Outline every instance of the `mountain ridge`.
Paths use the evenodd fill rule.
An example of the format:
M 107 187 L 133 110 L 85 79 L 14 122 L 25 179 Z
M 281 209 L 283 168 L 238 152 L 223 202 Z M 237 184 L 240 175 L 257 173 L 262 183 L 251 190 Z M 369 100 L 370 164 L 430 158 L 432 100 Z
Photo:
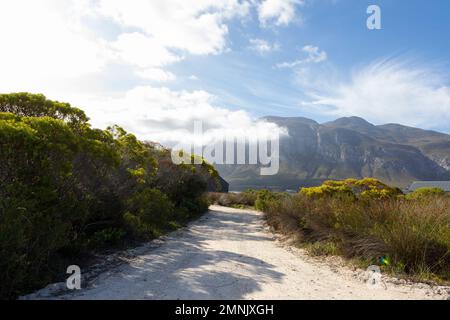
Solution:
M 359 117 L 346 117 L 323 123 L 303 117 L 283 117 L 267 116 L 260 119 L 279 125 L 287 129 L 289 135 L 280 139 L 280 172 L 274 176 L 259 176 L 258 166 L 240 165 L 221 165 L 217 167 L 222 176 L 230 183 L 230 190 L 238 190 L 248 187 L 262 187 L 280 189 L 295 189 L 299 187 L 318 184 L 324 180 L 335 179 L 374 177 L 396 186 L 405 187 L 415 180 L 450 180 L 450 135 L 443 133 L 395 124 L 375 125 Z

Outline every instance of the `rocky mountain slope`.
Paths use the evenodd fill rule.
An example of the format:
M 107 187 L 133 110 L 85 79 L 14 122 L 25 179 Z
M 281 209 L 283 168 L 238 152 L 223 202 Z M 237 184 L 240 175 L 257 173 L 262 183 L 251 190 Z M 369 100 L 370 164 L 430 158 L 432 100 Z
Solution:
M 380 179 L 387 183 L 401 187 L 405 187 L 415 180 L 450 180 L 450 135 L 396 124 L 374 125 L 361 118 L 356 117 L 342 118 L 335 121 L 322 124 L 310 119 L 299 117 L 292 118 L 272 117 L 266 117 L 265 120 L 286 128 L 290 135 L 280 140 L 280 172 L 274 176 L 260 176 L 258 166 L 240 165 L 230 165 L 218 166 L 219 173 L 230 183 L 230 190 L 238 190 L 250 187 L 266 187 L 282 189 L 296 189 L 301 186 L 305 186 L 317 184 L 327 179 L 335 179 L 373 177 Z

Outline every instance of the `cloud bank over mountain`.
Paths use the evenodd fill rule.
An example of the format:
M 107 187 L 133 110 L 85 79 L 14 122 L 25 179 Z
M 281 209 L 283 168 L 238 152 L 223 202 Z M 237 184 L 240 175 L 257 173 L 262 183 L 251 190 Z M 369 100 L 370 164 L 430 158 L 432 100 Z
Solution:
M 315 8 L 339 10 L 343 3 L 322 4 L 304 0 L 172 0 L 162 1 L 140 0 L 129 1 L 119 0 L 5 0 L 0 2 L 0 36 L 3 44 L 0 53 L 0 93 L 25 91 L 44 94 L 52 99 L 71 102 L 87 111 L 94 124 L 102 127 L 110 123 L 109 119 L 146 139 L 169 141 L 187 136 L 193 120 L 203 121 L 206 127 L 217 126 L 210 133 L 217 136 L 231 131 L 245 133 L 283 132 L 282 128 L 256 120 L 262 114 L 306 115 L 316 118 L 330 118 L 353 115 L 361 116 L 375 123 L 397 122 L 427 128 L 446 128 L 450 122 L 450 91 L 448 74 L 442 72 L 445 68 L 403 62 L 398 59 L 379 60 L 356 68 L 340 67 L 336 57 L 339 53 L 324 37 L 316 36 L 317 28 L 310 14 Z M 355 47 L 340 54 L 353 56 Z M 327 20 L 319 21 L 323 26 L 335 16 L 328 16 Z

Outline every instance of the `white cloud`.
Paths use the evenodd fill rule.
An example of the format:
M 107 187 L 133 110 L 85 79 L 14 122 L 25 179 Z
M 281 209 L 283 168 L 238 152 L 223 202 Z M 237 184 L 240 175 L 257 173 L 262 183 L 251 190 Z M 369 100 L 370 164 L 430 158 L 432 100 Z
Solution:
M 249 114 L 241 110 L 232 111 L 214 104 L 214 97 L 204 91 L 178 91 L 150 86 L 135 86 L 143 81 L 166 82 L 174 80 L 176 76 L 164 68 L 192 55 L 203 55 L 218 54 L 228 49 L 228 23 L 233 19 L 245 19 L 256 2 L 241 0 L 171 0 L 163 1 L 141 0 L 128 1 L 122 0 L 2 0 L 0 4 L 0 37 L 3 46 L 0 52 L 0 92 L 10 92 L 25 91 L 45 94 L 51 99 L 70 102 L 74 105 L 86 110 L 94 126 L 101 127 L 116 123 L 122 125 L 142 138 L 166 142 L 189 138 L 194 119 L 201 120 L 210 131 L 210 138 L 226 133 L 255 136 L 280 131 L 275 125 L 254 121 Z M 282 13 L 279 21 L 285 21 Z
M 304 0 L 263 0 L 258 6 L 258 15 L 260 22 L 262 26 L 266 26 L 272 23 L 278 26 L 285 26 L 287 25 L 296 18 L 296 10 L 297 6 L 304 4 Z
M 324 61 L 327 59 L 327 53 L 324 51 L 320 51 L 320 49 L 318 47 L 310 45 L 306 45 L 308 46 L 304 46 L 302 50 L 308 54 L 308 59 L 307 57 L 306 62 L 310 62 L 317 63 Z
M 173 73 L 157 68 L 147 68 L 149 69 L 137 70 L 136 73 L 137 75 L 144 79 L 147 79 L 156 82 L 167 82 L 172 81 L 176 79 L 176 77 Z
M 281 23 L 291 16 L 291 8 L 297 1 L 278 4 L 272 1 L 234 0 L 169 0 L 163 1 L 141 0 L 128 1 L 122 0 L 42 0 L 38 1 L 18 0 L 5 0 L 0 2 L 0 36 L 3 44 L 0 53 L 0 91 L 32 90 L 43 91 L 49 87 L 73 87 L 74 82 L 82 85 L 86 82 L 84 77 L 102 73 L 113 65 L 120 65 L 131 69 L 131 74 L 153 80 L 168 81 L 175 76 L 160 68 L 180 61 L 190 54 L 196 55 L 219 54 L 227 49 L 228 24 L 233 18 L 244 19 L 249 16 L 250 8 L 257 7 L 263 20 L 274 18 Z M 262 42 L 255 43 L 260 51 L 274 50 L 277 46 Z M 156 67 L 161 70 L 154 73 Z
M 15 85 L 22 87 L 29 83 L 51 78 L 66 78 L 75 77 L 99 71 L 104 67 L 107 56 L 104 46 L 104 42 L 94 40 L 92 35 L 88 30 L 81 28 L 64 8 L 63 4 L 59 5 L 54 1 L 50 0 L 34 1 L 16 0 L 14 1 L 1 1 L 0 6 L 0 38 L 2 42 L 0 53 L 0 81 L 13 89 Z
M 170 51 L 153 38 L 144 35 L 140 33 L 124 33 L 119 36 L 116 42 L 111 43 L 111 47 L 117 55 L 123 62 L 143 68 L 154 67 L 159 67 L 173 63 L 181 60 L 182 58 L 176 55 Z
M 279 45 L 276 43 L 272 44 L 265 40 L 261 39 L 250 39 L 250 49 L 256 51 L 261 54 L 263 54 L 278 50 L 279 50 Z
M 0 53 L 0 91 L 11 91 L 46 88 L 44 84 L 60 86 L 64 81 L 68 82 L 84 76 L 102 72 L 112 64 L 119 64 L 133 68 L 131 72 L 138 75 L 148 74 L 146 69 L 163 67 L 181 60 L 187 54 L 195 54 L 202 55 L 219 53 L 226 49 L 228 31 L 227 22 L 236 17 L 242 18 L 249 14 L 250 2 L 234 0 L 217 1 L 213 0 L 197 0 L 193 1 L 179 0 L 156 1 L 146 0 L 125 1 L 121 0 L 44 0 L 37 1 L 18 0 L 5 0 L 0 2 L 0 38 L 3 44 Z
M 328 56 L 326 52 L 322 50 L 318 49 L 320 48 L 315 46 L 309 45 L 307 45 L 302 48 L 303 52 L 307 54 L 307 58 L 300 59 L 290 62 L 285 62 L 277 64 L 278 69 L 279 68 L 292 68 L 296 67 L 300 65 L 311 63 L 319 63 L 327 60 Z
M 204 90 L 190 91 L 174 91 L 167 88 L 161 88 L 149 86 L 141 86 L 115 97 L 95 98 L 91 100 L 87 99 L 84 104 L 94 106 L 87 109 L 90 116 L 95 119 L 94 124 L 101 127 L 113 124 L 118 124 L 135 133 L 141 138 L 161 142 L 167 145 L 173 145 L 184 142 L 191 142 L 195 139 L 193 130 L 195 121 L 202 121 L 203 129 L 207 134 L 202 142 L 206 144 L 226 136 L 247 137 L 267 137 L 276 133 L 281 134 L 286 134 L 285 130 L 272 123 L 261 121 L 254 121 L 248 113 L 242 110 L 234 111 L 214 105 L 215 97 Z
M 141 32 L 151 37 L 162 46 L 169 48 L 174 48 L 186 51 L 192 54 L 212 54 L 222 52 L 226 46 L 226 37 L 228 33 L 228 28 L 225 22 L 236 17 L 243 17 L 248 14 L 250 6 L 249 1 L 227 0 L 218 1 L 214 0 L 198 0 L 194 1 L 178 0 L 153 1 L 145 0 L 125 1 L 121 0 L 99 0 L 96 13 L 112 19 L 121 26 L 136 28 Z
M 310 89 L 310 95 L 314 98 L 310 103 L 303 103 L 305 107 L 315 106 L 321 112 L 334 116 L 347 116 L 354 115 L 363 117 L 375 123 L 399 123 L 427 128 L 436 128 L 447 126 L 450 121 L 450 88 L 447 84 L 449 79 L 430 68 L 416 66 L 411 63 L 404 62 L 402 63 L 397 60 L 384 60 L 362 68 L 353 74 L 350 81 L 337 83 L 328 86 L 325 93 L 322 88 Z

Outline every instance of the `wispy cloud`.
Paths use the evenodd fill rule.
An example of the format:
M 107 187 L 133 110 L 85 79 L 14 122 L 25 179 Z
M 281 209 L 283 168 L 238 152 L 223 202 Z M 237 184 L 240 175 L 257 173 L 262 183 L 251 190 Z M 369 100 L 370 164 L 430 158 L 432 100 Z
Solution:
M 249 48 L 261 54 L 265 54 L 274 51 L 279 50 L 280 47 L 278 43 L 273 43 L 273 44 L 265 40 L 261 39 L 251 39 L 249 40 L 250 44 Z
M 326 52 L 313 45 L 307 45 L 302 48 L 302 51 L 306 54 L 305 58 L 294 60 L 296 61 L 286 62 L 280 63 L 276 65 L 279 68 L 293 68 L 302 65 L 310 63 L 319 63 L 327 60 L 328 56 Z
M 314 108 L 318 112 L 333 116 L 345 116 L 354 115 L 363 117 L 375 123 L 399 123 L 427 128 L 437 128 L 447 126 L 450 121 L 450 90 L 448 74 L 443 74 L 430 67 L 420 66 L 415 63 L 402 61 L 398 59 L 388 59 L 375 62 L 367 66 L 360 68 L 353 73 L 350 80 L 337 82 L 332 85 L 307 89 L 308 94 L 312 97 L 311 101 L 303 102 L 303 107 Z
M 297 7 L 303 5 L 305 1 L 303 0 L 263 0 L 257 7 L 259 20 L 262 26 L 267 26 L 271 24 L 278 26 L 285 26 L 292 22 L 296 18 L 298 18 Z

